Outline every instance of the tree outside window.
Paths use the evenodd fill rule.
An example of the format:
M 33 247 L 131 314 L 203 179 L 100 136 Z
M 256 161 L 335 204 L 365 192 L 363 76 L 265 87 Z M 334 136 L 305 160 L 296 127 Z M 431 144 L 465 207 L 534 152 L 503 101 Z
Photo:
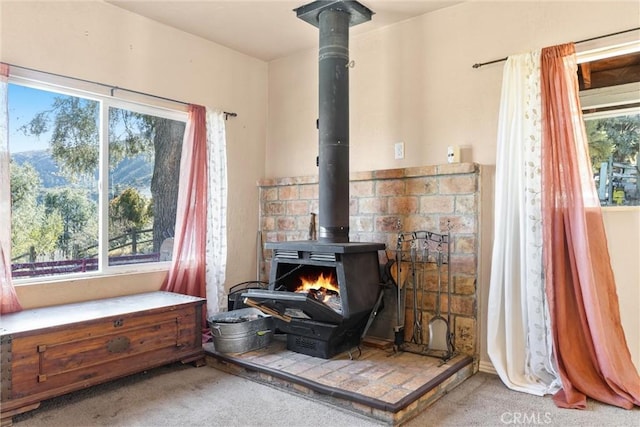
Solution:
M 606 206 L 624 205 L 631 206 L 640 206 L 640 182 L 639 178 L 640 164 L 639 148 L 640 136 L 640 113 L 600 118 L 586 119 L 585 123 L 589 145 L 589 149 L 596 187 L 598 192 L 601 205 Z
M 94 271 L 105 271 L 111 266 L 146 263 L 160 261 L 160 248 L 164 240 L 173 237 L 175 220 L 181 147 L 185 124 L 182 114 L 168 114 L 161 110 L 118 101 L 117 106 L 109 99 L 92 99 L 23 86 L 9 83 L 9 93 L 10 131 L 12 220 L 12 272 L 14 278 L 49 276 Z M 104 212 L 106 235 L 100 242 L 100 212 Z M 101 156 L 107 165 L 105 176 L 101 176 Z M 106 200 L 109 207 L 101 208 L 101 200 Z M 108 265 L 101 265 L 100 258 L 108 260 Z M 103 128 L 107 129 L 102 139 L 99 130 Z M 103 126 L 101 117 L 106 117 L 107 125 Z M 99 191 L 107 192 L 102 198 Z M 99 187 L 99 181 L 107 184 Z

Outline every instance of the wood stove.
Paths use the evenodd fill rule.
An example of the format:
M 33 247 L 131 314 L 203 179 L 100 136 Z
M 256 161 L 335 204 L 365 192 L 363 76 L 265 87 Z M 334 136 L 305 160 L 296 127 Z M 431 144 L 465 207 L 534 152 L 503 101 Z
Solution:
M 386 245 L 378 243 L 343 243 L 331 244 L 312 241 L 266 243 L 266 249 L 274 249 L 268 290 L 249 290 L 241 296 L 279 313 L 276 319 L 276 328 L 287 335 L 287 349 L 318 357 L 329 358 L 338 353 L 359 345 L 365 327 L 378 298 L 381 288 L 378 255 L 378 250 L 383 250 Z M 301 288 L 306 281 L 307 289 Z
M 317 1 L 295 9 L 297 17 L 319 28 L 319 117 L 317 126 L 319 133 L 319 152 L 317 163 L 319 170 L 319 225 L 318 240 L 267 243 L 265 248 L 274 250 L 270 273 L 269 289 L 249 291 L 242 296 L 276 314 L 278 329 L 287 334 L 287 347 L 291 350 L 320 357 L 328 358 L 358 344 L 381 291 L 378 251 L 385 248 L 385 244 L 373 243 L 349 242 L 349 67 L 348 33 L 350 27 L 370 20 L 373 12 L 356 1 Z M 320 278 L 330 283 L 326 285 L 299 292 L 297 288 L 305 281 L 315 281 Z

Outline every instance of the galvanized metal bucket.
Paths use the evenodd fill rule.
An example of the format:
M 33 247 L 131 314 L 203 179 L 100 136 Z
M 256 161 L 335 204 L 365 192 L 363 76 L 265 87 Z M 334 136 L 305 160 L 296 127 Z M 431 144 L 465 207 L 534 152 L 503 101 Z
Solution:
M 274 330 L 273 318 L 258 309 L 250 307 L 216 314 L 209 317 L 208 322 L 211 329 L 215 351 L 222 353 L 242 353 L 263 348 L 269 345 L 272 339 Z

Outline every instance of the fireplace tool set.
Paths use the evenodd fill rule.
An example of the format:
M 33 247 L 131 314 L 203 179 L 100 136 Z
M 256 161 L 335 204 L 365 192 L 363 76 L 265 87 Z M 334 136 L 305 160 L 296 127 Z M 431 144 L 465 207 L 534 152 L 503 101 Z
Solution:
M 445 362 L 454 356 L 454 334 L 451 326 L 451 287 L 452 281 L 450 265 L 450 233 L 443 234 L 427 231 L 416 231 L 404 233 L 398 233 L 394 264 L 391 275 L 397 286 L 396 324 L 394 328 L 394 348 L 440 358 Z M 435 287 L 434 315 L 429 320 L 426 331 L 424 328 L 423 313 L 427 305 L 428 297 L 432 294 Z M 411 325 L 406 325 L 405 319 L 407 295 L 408 289 L 411 293 Z M 442 293 L 446 292 L 446 318 L 442 312 Z M 411 333 L 410 339 L 405 343 L 405 328 Z M 446 277 L 446 291 L 443 290 L 443 277 Z

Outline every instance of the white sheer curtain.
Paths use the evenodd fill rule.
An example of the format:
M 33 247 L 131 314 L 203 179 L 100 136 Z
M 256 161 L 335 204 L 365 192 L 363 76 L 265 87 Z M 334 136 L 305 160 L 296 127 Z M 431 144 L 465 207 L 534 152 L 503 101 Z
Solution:
M 11 204 L 10 179 L 10 159 L 8 143 L 8 85 L 9 65 L 0 62 L 0 313 L 4 314 L 22 310 L 12 283 L 11 272 Z
M 207 156 L 209 177 L 208 182 L 206 256 L 206 281 L 207 309 L 208 315 L 214 314 L 226 307 L 224 286 L 227 255 L 227 170 L 225 121 L 223 112 L 207 109 L 206 119 L 207 123 Z
M 10 266 L 9 254 L 9 250 L 11 242 L 11 216 L 10 183 L 9 185 L 10 169 L 9 171 L 10 160 L 8 144 L 8 85 L 7 81 L 8 67 L 4 64 L 0 64 L 0 169 L 0 260 L 3 270 Z M 5 285 L 4 278 L 2 274 L 3 285 Z
M 8 139 L 8 85 L 7 81 L 8 67 L 4 64 L 0 64 L 0 163 L 0 218 L 3 218 L 0 222 L 0 250 L 5 250 L 10 242 L 11 223 L 10 218 L 11 206 L 10 206 L 9 165 L 10 160 L 9 156 Z
M 541 395 L 557 391 L 560 386 L 552 352 L 552 339 L 548 309 L 546 302 L 542 252 L 541 171 L 541 108 L 540 85 L 540 50 L 529 53 L 509 57 L 505 65 L 499 115 L 496 170 L 494 241 L 488 306 L 487 335 L 488 355 L 502 380 L 510 389 Z

